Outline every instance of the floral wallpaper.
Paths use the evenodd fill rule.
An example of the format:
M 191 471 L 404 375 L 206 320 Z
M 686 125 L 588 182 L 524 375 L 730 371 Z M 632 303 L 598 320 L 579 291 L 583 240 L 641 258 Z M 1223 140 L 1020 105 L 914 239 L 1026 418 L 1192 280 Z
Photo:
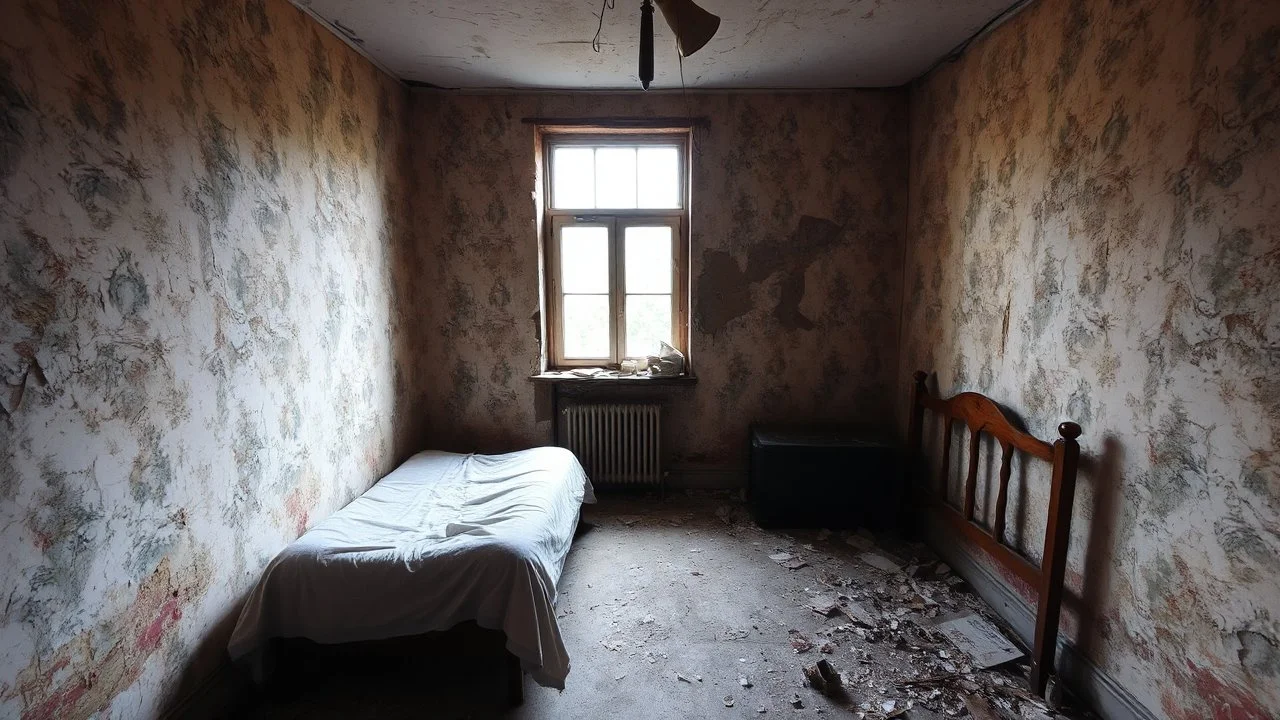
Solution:
M 240 601 L 271 557 L 315 520 L 342 506 L 422 442 L 419 351 L 424 342 L 414 313 L 400 312 L 417 302 L 411 269 L 420 262 L 409 238 L 406 91 L 284 0 L 37 1 L 0 4 L 0 538 L 0 716 L 31 720 L 151 716 L 223 661 L 225 641 Z
M 904 90 L 789 94 L 473 95 L 416 91 L 413 98 L 413 129 L 426 139 L 414 161 L 428 198 L 416 217 L 429 258 L 425 272 L 431 333 L 438 340 L 428 348 L 432 440 L 452 449 L 504 449 L 548 442 L 551 415 L 528 376 L 537 370 L 539 358 L 539 281 L 534 126 L 524 118 L 703 117 L 710 125 L 697 133 L 692 162 L 691 357 L 699 383 L 669 393 L 664 422 L 673 467 L 741 469 L 746 463 L 747 425 L 754 420 L 875 420 L 892 411 L 905 213 L 907 104 Z
M 1242 0 L 1040 0 L 913 87 L 911 94 L 911 160 L 903 358 L 898 380 L 904 398 L 913 369 L 935 370 L 943 394 L 972 389 L 985 393 L 1023 413 L 1032 432 L 1053 439 L 1057 423 L 1070 418 L 1082 424 L 1085 461 L 1073 522 L 1068 626 L 1078 647 L 1160 718 L 1258 720 L 1280 715 L 1280 272 L 1280 4 Z M 1039 511 L 1022 511 L 1021 541 L 1036 555 L 1043 531 Z M 1032 507 L 1043 508 L 1044 484 L 1026 485 Z
M 1086 456 L 1076 505 L 1066 629 L 1076 646 L 1160 718 L 1249 720 L 1280 715 L 1280 477 L 1276 457 L 1280 407 L 1280 176 L 1280 4 L 1239 0 L 1039 0 L 908 90 L 803 93 L 470 95 L 405 90 L 284 0 L 25 0 L 0 8 L 0 715 L 29 719 L 152 716 L 217 667 L 240 600 L 278 549 L 421 447 L 495 451 L 546 443 L 552 418 L 545 393 L 526 378 L 538 368 L 540 331 L 534 117 L 694 116 L 706 119 L 693 156 L 691 354 L 700 382 L 664 393 L 671 467 L 742 470 L 751 420 L 902 420 L 911 370 L 935 370 L 941 392 L 976 389 L 1022 412 L 1031 431 L 1048 438 L 1062 419 L 1081 422 Z M 1035 555 L 1044 482 L 1019 472 L 1013 539 Z

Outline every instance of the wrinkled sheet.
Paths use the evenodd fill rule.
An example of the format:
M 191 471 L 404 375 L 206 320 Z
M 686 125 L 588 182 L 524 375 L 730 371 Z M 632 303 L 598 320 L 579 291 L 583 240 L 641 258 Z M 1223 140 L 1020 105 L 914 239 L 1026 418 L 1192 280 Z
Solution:
M 554 615 L 556 586 L 573 539 L 582 503 L 595 501 L 591 484 L 571 451 L 546 446 L 502 455 L 468 455 L 429 451 L 415 455 L 351 503 L 308 531 L 271 561 L 243 609 L 228 648 L 233 659 L 255 663 L 269 638 L 306 638 L 321 644 L 390 638 L 448 629 L 466 620 L 506 633 L 506 646 L 540 685 L 562 689 L 571 664 Z

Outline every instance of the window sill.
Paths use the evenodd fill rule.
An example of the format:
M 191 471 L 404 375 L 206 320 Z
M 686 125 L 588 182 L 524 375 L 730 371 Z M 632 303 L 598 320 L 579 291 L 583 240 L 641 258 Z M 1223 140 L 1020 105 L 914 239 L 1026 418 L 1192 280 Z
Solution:
M 684 374 L 676 376 L 626 375 L 614 375 L 602 377 L 584 377 L 575 375 L 568 371 L 550 371 L 530 376 L 529 380 L 536 383 L 594 386 L 689 386 L 697 384 L 697 376 L 690 374 Z

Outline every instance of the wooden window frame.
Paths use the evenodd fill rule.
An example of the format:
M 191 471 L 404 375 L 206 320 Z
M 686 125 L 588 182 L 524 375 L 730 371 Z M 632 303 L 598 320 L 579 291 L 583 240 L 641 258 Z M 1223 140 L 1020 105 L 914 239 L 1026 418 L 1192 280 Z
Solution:
M 546 311 L 544 356 L 547 369 L 606 366 L 616 367 L 626 358 L 626 340 L 623 236 L 627 226 L 672 226 L 672 345 L 686 355 L 686 373 L 690 368 L 689 337 L 689 268 L 690 166 L 691 128 L 612 129 L 593 127 L 553 127 L 541 126 L 538 135 L 542 245 L 543 306 Z M 668 209 L 558 209 L 553 207 L 553 183 L 551 161 L 553 148 L 576 145 L 590 147 L 661 145 L 678 147 L 680 207 Z M 604 225 L 609 228 L 610 357 L 596 358 L 565 358 L 563 350 L 563 321 L 558 229 L 572 223 Z

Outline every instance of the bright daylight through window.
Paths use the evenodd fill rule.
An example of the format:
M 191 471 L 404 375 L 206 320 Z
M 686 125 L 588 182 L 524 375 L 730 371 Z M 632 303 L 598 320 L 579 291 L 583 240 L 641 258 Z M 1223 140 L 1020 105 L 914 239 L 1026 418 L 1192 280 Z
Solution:
M 658 354 L 661 341 L 683 350 L 686 285 L 682 269 L 687 208 L 685 135 L 550 136 L 545 149 L 548 177 L 548 264 L 551 358 L 556 366 L 608 365 Z

